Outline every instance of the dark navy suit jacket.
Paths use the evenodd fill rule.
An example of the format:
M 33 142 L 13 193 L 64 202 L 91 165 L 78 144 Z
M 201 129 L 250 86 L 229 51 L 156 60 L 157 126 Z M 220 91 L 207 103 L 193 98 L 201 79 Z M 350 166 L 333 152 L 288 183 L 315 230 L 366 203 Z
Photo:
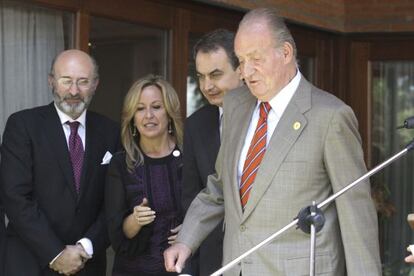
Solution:
M 73 175 L 67 143 L 56 109 L 52 103 L 48 105 L 13 113 L 8 119 L 4 133 L 1 151 L 0 176 L 0 195 L 6 212 L 9 219 L 5 260 L 5 271 L 8 276 L 21 275 L 30 276 L 59 275 L 48 268 L 49 263 L 68 245 L 74 244 L 83 237 L 90 238 L 94 248 L 94 256 L 77 275 L 105 275 L 106 258 L 105 252 L 109 242 L 106 230 L 103 210 L 104 196 L 104 185 L 107 166 L 101 164 L 106 152 L 116 153 L 119 143 L 119 128 L 117 124 L 98 114 L 88 111 L 86 117 L 85 151 L 79 195 L 75 190 Z

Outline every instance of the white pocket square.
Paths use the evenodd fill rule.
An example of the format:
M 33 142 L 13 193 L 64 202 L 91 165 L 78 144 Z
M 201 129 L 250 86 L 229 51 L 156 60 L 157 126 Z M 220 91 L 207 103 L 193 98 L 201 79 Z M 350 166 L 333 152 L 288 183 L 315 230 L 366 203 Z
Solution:
M 110 161 L 112 157 L 112 154 L 108 151 L 107 151 L 104 156 L 102 160 L 101 166 L 102 165 L 109 164 Z

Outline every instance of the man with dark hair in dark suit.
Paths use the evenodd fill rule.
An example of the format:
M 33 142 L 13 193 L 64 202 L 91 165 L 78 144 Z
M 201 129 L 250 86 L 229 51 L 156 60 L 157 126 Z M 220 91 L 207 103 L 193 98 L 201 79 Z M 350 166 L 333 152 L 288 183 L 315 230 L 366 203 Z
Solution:
M 220 129 L 223 97 L 225 93 L 242 85 L 238 68 L 238 60 L 234 53 L 234 33 L 223 29 L 218 29 L 203 36 L 194 47 L 194 56 L 199 84 L 199 88 L 210 104 L 203 107 L 190 116 L 185 122 L 184 137 L 184 149 L 183 194 L 184 208 L 187 209 L 195 197 L 206 185 L 208 175 L 214 173 L 214 166 L 220 145 Z M 195 275 L 209 275 L 220 268 L 222 260 L 223 226 L 221 223 L 203 243 L 198 251 L 193 257 L 191 263 L 191 272 Z
M 105 275 L 106 259 L 106 249 L 109 244 L 105 227 L 103 209 L 104 181 L 107 165 L 111 156 L 117 149 L 119 144 L 119 126 L 103 116 L 87 110 L 99 82 L 97 65 L 92 57 L 80 50 L 69 50 L 61 53 L 56 57 L 52 65 L 48 80 L 53 93 L 54 102 L 48 105 L 13 113 L 8 119 L 4 133 L 1 151 L 0 176 L 0 194 L 9 222 L 7 229 L 7 239 L 5 259 L 5 276 L 41 276 L 62 274 L 69 275 Z

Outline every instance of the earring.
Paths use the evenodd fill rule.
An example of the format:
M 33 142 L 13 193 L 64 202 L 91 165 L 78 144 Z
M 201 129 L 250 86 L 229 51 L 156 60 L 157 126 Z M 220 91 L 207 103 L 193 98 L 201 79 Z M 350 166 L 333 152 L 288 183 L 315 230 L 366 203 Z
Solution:
M 172 124 L 171 125 L 171 120 L 169 120 L 168 127 L 168 133 L 171 134 L 173 133 Z
M 131 129 L 132 133 L 132 136 L 135 137 L 136 137 L 138 133 L 137 132 L 137 128 L 133 125 L 131 126 L 132 130 Z

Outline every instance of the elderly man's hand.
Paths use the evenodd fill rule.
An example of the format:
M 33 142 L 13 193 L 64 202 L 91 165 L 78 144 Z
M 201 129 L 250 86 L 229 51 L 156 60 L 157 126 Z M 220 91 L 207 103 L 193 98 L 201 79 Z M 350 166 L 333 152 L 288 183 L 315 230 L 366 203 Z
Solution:
M 61 274 L 68 275 L 73 275 L 79 271 L 83 268 L 86 261 L 91 258 L 85 251 L 81 245 L 67 245 L 66 247 L 55 261 L 51 264 L 50 268 L 56 271 Z
M 165 267 L 168 272 L 174 272 L 181 273 L 181 272 L 184 267 L 185 262 L 191 254 L 191 249 L 187 246 L 185 244 L 177 242 L 166 250 L 164 251 L 164 255 Z

